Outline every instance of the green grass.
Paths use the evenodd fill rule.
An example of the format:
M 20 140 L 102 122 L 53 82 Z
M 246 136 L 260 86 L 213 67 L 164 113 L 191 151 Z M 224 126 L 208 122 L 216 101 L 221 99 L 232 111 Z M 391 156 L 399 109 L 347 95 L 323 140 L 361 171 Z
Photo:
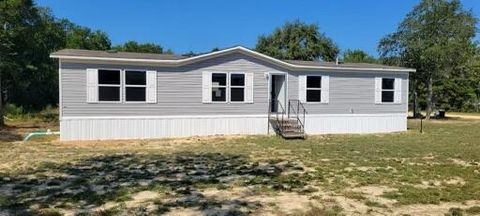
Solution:
M 465 210 L 466 213 L 474 215 L 479 215 L 480 213 L 480 206 L 475 206 L 471 207 Z
M 480 199 L 480 121 L 452 120 L 440 120 L 424 121 L 424 133 L 418 133 L 419 122 L 411 120 L 409 124 L 410 131 L 400 133 L 361 135 L 339 135 L 309 136 L 307 140 L 286 140 L 273 136 L 227 137 L 211 138 L 195 138 L 178 140 L 120 141 L 107 141 L 72 143 L 44 142 L 15 143 L 11 142 L 0 143 L 0 185 L 7 182 L 4 178 L 14 179 L 29 175 L 37 176 L 41 183 L 53 173 L 68 172 L 79 164 L 98 165 L 91 173 L 103 172 L 115 174 L 113 179 L 80 178 L 72 182 L 70 187 L 74 188 L 106 182 L 114 182 L 131 165 L 143 170 L 148 166 L 159 167 L 166 165 L 168 169 L 181 165 L 185 169 L 198 164 L 197 159 L 205 160 L 199 165 L 205 165 L 215 172 L 221 173 L 224 166 L 233 163 L 241 163 L 245 166 L 259 166 L 289 161 L 301 164 L 309 169 L 291 174 L 273 175 L 266 178 L 258 175 L 250 179 L 240 179 L 233 183 L 223 183 L 211 178 L 200 181 L 185 179 L 182 185 L 190 185 L 196 189 L 216 188 L 223 190 L 229 190 L 234 187 L 247 187 L 257 194 L 269 194 L 281 191 L 292 192 L 308 195 L 317 192 L 316 186 L 326 192 L 358 201 L 372 207 L 386 207 L 366 199 L 364 194 L 350 192 L 352 188 L 362 186 L 383 186 L 393 189 L 381 195 L 386 198 L 398 200 L 398 205 L 419 204 L 437 204 L 441 202 L 460 202 Z M 157 182 L 147 186 L 130 185 L 125 188 L 119 186 L 114 190 L 102 195 L 95 194 L 87 191 L 68 198 L 60 197 L 56 200 L 75 203 L 83 202 L 99 204 L 109 201 L 124 202 L 130 200 L 132 194 L 145 188 L 166 194 L 175 194 L 176 187 L 167 182 Z M 171 159 L 179 155 L 210 155 L 216 153 L 229 156 L 223 159 L 194 157 L 191 162 Z M 464 210 L 469 214 L 480 213 L 480 207 Z M 131 181 L 144 180 L 141 173 L 131 176 Z M 9 204 L 8 198 L 1 196 L 0 203 L 2 207 Z M 27 191 L 30 185 L 21 183 L 17 188 Z M 125 154 L 131 155 L 120 159 L 115 157 Z M 295 165 L 288 165 L 295 171 Z M 99 157 L 104 158 L 100 161 L 95 161 Z M 451 180 L 462 179 L 457 183 Z M 161 209 L 170 208 L 161 205 Z

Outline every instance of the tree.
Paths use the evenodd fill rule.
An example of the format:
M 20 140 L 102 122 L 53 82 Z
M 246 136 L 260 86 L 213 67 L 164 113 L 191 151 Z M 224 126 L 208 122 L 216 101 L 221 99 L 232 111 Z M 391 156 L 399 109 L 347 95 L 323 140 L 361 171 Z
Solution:
M 357 49 L 353 50 L 346 50 L 343 55 L 343 61 L 347 63 L 375 63 L 378 61 L 374 57 L 369 55 L 365 52 L 361 50 Z
M 31 0 L 9 0 L 7 1 L 0 1 L 0 65 L 0 125 L 4 125 L 3 110 L 4 101 L 6 101 L 4 92 L 13 83 L 12 77 L 18 77 L 18 72 L 21 72 L 21 68 L 25 68 L 22 58 L 29 53 L 22 49 L 32 43 L 29 38 L 34 32 L 34 26 L 40 22 L 40 17 L 38 16 L 38 12 Z
M 48 57 L 51 52 L 64 48 L 76 48 L 106 50 L 110 48 L 110 41 L 105 33 L 78 26 L 66 20 L 58 20 L 52 16 L 49 9 L 36 6 L 32 0 L 2 0 L 0 4 L 0 106 L 0 124 L 3 124 L 3 104 L 12 103 L 23 107 L 27 110 L 38 110 L 43 108 L 47 105 L 55 105 L 58 101 L 58 74 L 57 61 Z
M 279 59 L 290 60 L 304 60 L 311 61 L 320 59 L 326 61 L 334 61 L 339 53 L 339 49 L 333 41 L 322 33 L 320 33 L 318 25 L 304 23 L 297 20 L 293 22 L 287 22 L 281 27 L 274 30 L 274 32 L 266 36 L 263 35 L 258 38 L 258 41 L 255 49 L 259 52 Z
M 63 26 L 65 31 L 66 37 L 66 41 L 65 48 L 77 49 L 98 50 L 107 50 L 111 49 L 111 42 L 108 36 L 105 32 L 97 30 L 93 31 L 89 28 L 80 26 L 73 23 L 65 19 L 60 20 Z
M 429 118 L 433 107 L 433 103 L 435 99 L 440 99 L 439 94 L 442 90 L 442 87 L 449 78 L 464 77 L 466 71 L 464 67 L 473 56 L 475 52 L 475 46 L 473 41 L 476 31 L 476 27 L 477 20 L 474 16 L 471 11 L 464 10 L 459 0 L 423 0 L 408 13 L 405 19 L 401 22 L 396 31 L 381 39 L 378 49 L 382 58 L 385 62 L 396 64 L 417 69 L 416 73 L 411 74 L 411 85 L 414 95 L 418 94 L 423 96 L 426 100 L 427 118 Z M 464 81 L 457 80 L 461 83 Z
M 160 54 L 164 53 L 163 47 L 160 45 L 152 43 L 145 43 L 141 44 L 134 41 L 128 41 L 122 45 L 118 45 L 113 47 L 112 49 L 119 51 L 130 52 L 149 53 L 156 53 Z M 169 52 L 171 52 L 170 49 Z
M 32 32 L 27 39 L 31 42 L 24 45 L 27 46 L 17 49 L 23 53 L 17 60 L 22 66 L 15 76 L 14 83 L 8 87 L 9 102 L 20 105 L 30 110 L 36 110 L 41 109 L 47 105 L 55 105 L 58 101 L 58 72 L 57 61 L 49 57 L 49 54 L 57 50 L 65 47 L 65 33 L 61 24 L 57 22 L 48 9 L 37 7 L 39 20 L 33 28 Z

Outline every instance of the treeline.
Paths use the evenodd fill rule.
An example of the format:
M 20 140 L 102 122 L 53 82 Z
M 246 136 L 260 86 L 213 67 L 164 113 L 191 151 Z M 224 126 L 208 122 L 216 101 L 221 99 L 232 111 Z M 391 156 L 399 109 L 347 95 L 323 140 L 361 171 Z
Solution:
M 259 36 L 255 49 L 262 53 L 281 59 L 324 61 L 335 61 L 338 57 L 342 62 L 353 63 L 377 63 L 409 67 L 417 69 L 416 73 L 411 74 L 410 96 L 411 102 L 416 102 L 418 108 L 431 110 L 434 108 L 461 111 L 473 111 L 478 108 L 480 93 L 480 60 L 479 49 L 475 40 L 477 19 L 471 11 L 464 9 L 459 0 L 422 0 L 405 18 L 398 27 L 397 31 L 386 36 L 380 40 L 378 47 L 380 57 L 376 58 L 361 50 L 346 50 L 342 52 L 334 40 L 322 33 L 317 24 L 309 24 L 299 21 L 288 22 L 267 35 Z M 174 53 L 155 43 L 138 43 L 132 40 L 120 45 L 113 45 L 105 32 L 77 25 L 66 19 L 56 19 L 49 9 L 36 6 L 33 0 L 1 0 L 0 5 L 0 93 L 0 113 L 2 103 L 11 103 L 23 107 L 27 110 L 38 110 L 48 105 L 56 105 L 58 101 L 58 78 L 57 63 L 48 57 L 51 52 L 65 48 L 97 50 L 107 50 L 114 49 L 119 51 L 157 53 Z M 183 55 L 192 56 L 199 54 L 190 52 Z M 219 50 L 215 47 L 212 51 Z
M 159 45 L 152 43 L 141 44 L 134 41 L 129 41 L 124 44 L 112 46 L 111 40 L 105 32 L 98 30 L 93 30 L 87 27 L 80 26 L 66 19 L 56 19 L 48 8 L 39 7 L 31 0 L 1 0 L 0 5 L 0 89 L 1 96 L 0 105 L 7 103 L 15 104 L 31 111 L 39 110 L 48 105 L 56 105 L 58 101 L 58 62 L 48 57 L 51 52 L 64 48 L 98 50 L 106 50 L 115 49 L 120 51 L 157 53 L 172 52 L 169 50 L 165 50 Z
M 479 111 L 480 103 L 480 53 L 478 42 L 474 41 L 478 29 L 476 28 L 478 20 L 472 11 L 464 8 L 459 0 L 422 0 L 407 15 L 395 31 L 381 39 L 378 45 L 380 57 L 377 59 L 360 50 L 345 50 L 341 61 L 355 63 L 377 63 L 414 68 L 418 71 L 410 75 L 410 100 L 414 113 L 418 115 L 419 110 L 427 110 L 427 117 L 435 109 L 441 109 L 453 111 Z M 319 31 L 318 26 L 313 24 L 309 25 L 299 21 L 289 22 L 269 35 L 260 37 L 256 47 L 257 51 L 282 59 L 334 61 L 339 55 L 340 49 L 332 40 Z

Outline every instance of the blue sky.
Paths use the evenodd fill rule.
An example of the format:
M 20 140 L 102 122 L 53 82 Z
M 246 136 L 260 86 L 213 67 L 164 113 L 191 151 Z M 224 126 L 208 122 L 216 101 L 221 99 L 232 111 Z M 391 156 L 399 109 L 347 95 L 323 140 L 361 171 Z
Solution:
M 129 0 L 37 0 L 37 5 L 50 7 L 55 17 L 66 18 L 80 25 L 105 31 L 110 37 L 114 45 L 130 40 L 142 42 L 155 42 L 180 54 L 191 51 L 198 52 L 207 52 L 216 47 L 222 48 L 240 45 L 253 48 L 259 35 L 269 33 L 285 22 L 297 19 L 310 23 L 315 23 L 319 25 L 321 31 L 334 40 L 342 50 L 349 49 L 362 49 L 377 57 L 376 46 L 381 37 L 395 30 L 397 25 L 419 0 L 284 0 L 244 0 L 240 1 L 214 0 L 183 0 L 179 1 Z M 462 0 L 463 5 L 468 9 L 472 9 L 476 16 L 480 16 L 480 0 Z

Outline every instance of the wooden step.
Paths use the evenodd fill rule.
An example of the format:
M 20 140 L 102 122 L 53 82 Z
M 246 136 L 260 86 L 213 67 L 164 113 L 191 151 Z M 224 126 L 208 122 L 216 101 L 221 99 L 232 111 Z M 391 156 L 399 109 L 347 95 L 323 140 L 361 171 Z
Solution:
M 284 127 L 283 126 L 282 131 L 289 131 L 298 132 L 302 132 L 302 127 L 298 126 L 294 127 Z
M 282 119 L 271 118 L 270 121 L 279 129 L 278 133 L 284 138 L 300 138 L 304 139 L 305 138 L 305 134 L 301 125 L 299 124 L 298 119 L 294 118 L 294 119 L 290 118 L 286 118 Z
M 305 138 L 305 134 L 301 132 L 282 132 L 282 137 L 287 138 L 303 138 L 301 139 Z

